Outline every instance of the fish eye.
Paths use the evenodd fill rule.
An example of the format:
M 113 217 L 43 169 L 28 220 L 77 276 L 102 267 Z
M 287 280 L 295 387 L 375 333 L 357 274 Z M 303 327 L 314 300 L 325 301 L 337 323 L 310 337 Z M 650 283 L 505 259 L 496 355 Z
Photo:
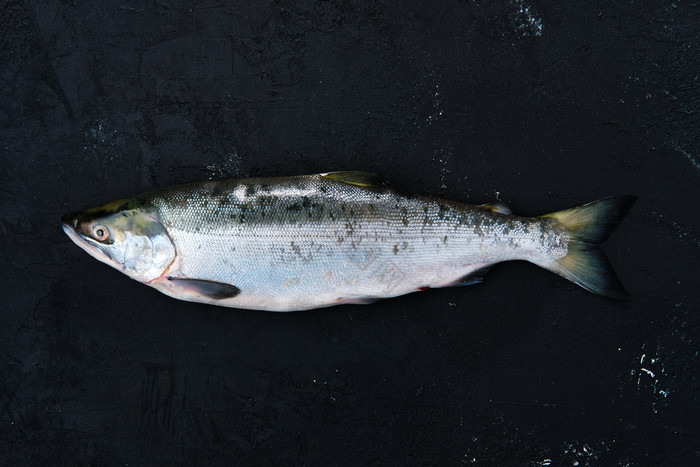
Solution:
M 95 239 L 99 241 L 103 241 L 107 239 L 109 237 L 109 233 L 108 229 L 104 226 L 100 225 L 96 225 L 93 229 L 93 235 Z

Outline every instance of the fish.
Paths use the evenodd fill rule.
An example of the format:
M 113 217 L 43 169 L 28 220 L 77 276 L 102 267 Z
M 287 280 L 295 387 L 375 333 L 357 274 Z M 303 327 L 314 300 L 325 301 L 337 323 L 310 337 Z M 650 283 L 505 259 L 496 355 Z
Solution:
M 492 264 L 522 259 L 555 273 L 593 293 L 617 300 L 627 295 L 599 246 L 609 235 L 637 200 L 634 196 L 613 196 L 565 210 L 534 217 L 517 216 L 503 203 L 473 205 L 436 198 L 398 194 L 374 173 L 348 171 L 286 177 L 233 179 L 186 184 L 155 190 L 62 217 L 62 228 L 71 240 L 94 258 L 167 295 L 182 300 L 236 308 L 275 311 L 307 310 L 342 304 L 363 304 L 427 289 L 478 284 Z

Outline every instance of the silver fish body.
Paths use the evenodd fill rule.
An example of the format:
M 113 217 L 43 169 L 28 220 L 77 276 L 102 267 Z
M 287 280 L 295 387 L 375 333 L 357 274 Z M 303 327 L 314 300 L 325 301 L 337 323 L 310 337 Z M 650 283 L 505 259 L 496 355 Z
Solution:
M 516 216 L 501 206 L 476 206 L 432 198 L 403 196 L 375 185 L 367 174 L 350 172 L 291 177 L 250 179 L 198 183 L 163 189 L 64 218 L 64 228 L 78 244 L 80 231 L 93 233 L 96 225 L 115 237 L 125 229 L 112 223 L 132 216 L 140 227 L 155 235 L 162 254 L 157 262 L 153 240 L 132 240 L 120 248 L 130 250 L 128 255 L 107 252 L 108 260 L 93 252 L 95 257 L 175 298 L 238 308 L 280 311 L 304 310 L 344 303 L 362 303 L 430 288 L 459 285 L 478 281 L 482 272 L 497 261 L 526 260 L 560 274 L 599 294 L 617 296 L 622 291 L 607 271 L 592 271 L 606 280 L 592 285 L 560 265 L 569 257 L 577 259 L 588 258 L 580 253 L 579 227 L 567 227 L 567 222 L 554 215 L 531 218 Z M 632 203 L 628 196 L 601 200 L 596 212 L 607 209 L 616 224 Z M 133 257 L 140 244 L 146 245 L 141 262 L 132 260 L 130 271 L 118 258 Z M 135 262 L 148 274 L 133 271 Z M 614 226 L 605 226 L 605 236 Z M 165 266 L 163 258 L 172 259 Z M 88 239 L 93 247 L 96 239 Z

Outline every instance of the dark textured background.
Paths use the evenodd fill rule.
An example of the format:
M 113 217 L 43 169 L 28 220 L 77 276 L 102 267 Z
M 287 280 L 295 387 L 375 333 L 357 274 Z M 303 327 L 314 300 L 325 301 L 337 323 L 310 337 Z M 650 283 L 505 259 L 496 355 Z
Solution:
M 284 464 L 289 465 L 686 465 L 700 462 L 700 207 L 700 13 L 693 2 L 618 2 L 518 0 L 471 2 L 240 1 L 236 4 L 122 0 L 105 2 L 3 1 L 0 10 L 0 204 L 0 297 L 0 461 L 6 465 Z M 522 215 L 537 215 L 614 194 L 637 194 L 639 201 L 605 247 L 631 298 L 623 303 L 596 297 L 537 267 L 520 262 L 496 266 L 480 286 L 430 291 L 372 304 L 286 314 L 233 310 L 175 301 L 95 261 L 73 245 L 60 229 L 61 214 L 174 183 L 241 176 L 305 174 L 335 170 L 379 171 L 397 190 L 480 203 L 501 199 Z

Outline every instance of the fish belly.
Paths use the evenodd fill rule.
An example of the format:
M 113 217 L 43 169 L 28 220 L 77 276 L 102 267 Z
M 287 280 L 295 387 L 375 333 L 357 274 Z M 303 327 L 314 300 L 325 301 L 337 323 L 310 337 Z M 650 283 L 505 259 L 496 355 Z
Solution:
M 239 288 L 242 293 L 224 305 L 258 309 L 295 310 L 334 305 L 340 302 L 398 296 L 427 287 L 438 287 L 455 284 L 463 277 L 488 264 L 517 258 L 523 254 L 510 243 L 479 234 L 469 227 L 458 229 L 438 226 L 416 232 L 405 230 L 401 233 L 391 227 L 361 223 L 349 236 L 344 226 L 318 225 L 271 227 L 239 231 L 216 230 L 205 234 L 171 231 L 178 253 L 178 276 L 227 283 Z

